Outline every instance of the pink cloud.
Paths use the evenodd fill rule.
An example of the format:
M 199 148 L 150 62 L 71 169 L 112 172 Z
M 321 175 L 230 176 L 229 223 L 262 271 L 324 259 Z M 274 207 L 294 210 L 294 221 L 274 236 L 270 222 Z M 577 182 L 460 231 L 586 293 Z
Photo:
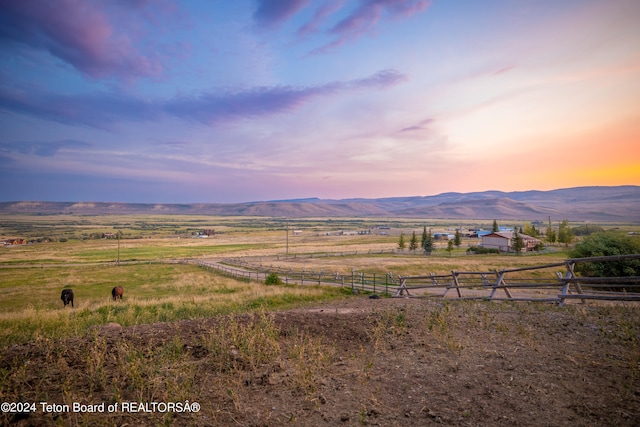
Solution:
M 124 79 L 130 79 L 161 74 L 161 66 L 154 61 L 137 52 L 132 41 L 127 34 L 117 33 L 110 22 L 106 13 L 98 8 L 95 3 L 83 0 L 58 0 L 54 2 L 35 2 L 5 0 L 0 3 L 1 26 L 0 37 L 39 50 L 44 50 L 66 62 L 82 72 L 93 77 L 114 77 Z

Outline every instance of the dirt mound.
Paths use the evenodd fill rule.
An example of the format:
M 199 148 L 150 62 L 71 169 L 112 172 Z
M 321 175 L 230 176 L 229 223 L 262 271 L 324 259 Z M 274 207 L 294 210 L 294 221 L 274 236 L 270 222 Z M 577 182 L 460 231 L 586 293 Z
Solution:
M 59 424 L 130 425 L 272 426 L 281 425 L 475 425 L 635 425 L 640 417 L 640 315 L 636 307 L 568 307 L 523 303 L 450 302 L 422 299 L 357 299 L 283 312 L 251 314 L 120 328 L 97 329 L 82 337 L 61 341 L 41 340 L 4 349 L 0 355 L 1 395 L 3 402 L 36 402 L 35 412 L 2 414 L 2 422 L 26 426 Z

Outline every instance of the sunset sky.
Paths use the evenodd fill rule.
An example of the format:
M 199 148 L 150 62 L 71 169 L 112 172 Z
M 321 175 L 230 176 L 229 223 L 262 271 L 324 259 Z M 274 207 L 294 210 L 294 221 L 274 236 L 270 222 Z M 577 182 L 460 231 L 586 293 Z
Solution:
M 594 185 L 640 185 L 640 0 L 427 1 L 423 0 L 174 0 L 0 0 L 0 200 L 156 202 L 160 203 L 237 202 L 314 197 L 338 199 L 433 195 L 446 192 L 541 190 Z

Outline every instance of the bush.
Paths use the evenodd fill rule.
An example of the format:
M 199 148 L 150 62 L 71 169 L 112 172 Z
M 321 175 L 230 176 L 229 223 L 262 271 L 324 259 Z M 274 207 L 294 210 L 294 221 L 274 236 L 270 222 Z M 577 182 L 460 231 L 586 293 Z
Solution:
M 467 249 L 466 253 L 469 254 L 499 254 L 499 250 L 494 248 L 487 248 L 480 246 L 471 246 L 471 247 Z
M 595 225 L 585 224 L 586 225 L 581 225 L 573 228 L 571 229 L 574 236 L 588 236 L 595 233 L 599 233 L 604 231 L 604 228 L 600 226 Z
M 271 273 L 266 277 L 265 281 L 265 285 L 283 285 L 283 282 L 276 273 Z
M 584 240 L 576 244 L 574 248 L 570 253 L 570 257 L 577 258 L 624 255 L 631 254 L 640 254 L 640 239 L 629 236 L 616 232 L 609 231 L 593 234 L 584 238 Z M 574 270 L 582 276 L 595 277 L 617 277 L 636 276 L 640 275 L 640 260 L 622 260 L 620 261 L 594 262 L 577 263 Z M 611 290 L 625 290 L 621 288 L 611 288 Z

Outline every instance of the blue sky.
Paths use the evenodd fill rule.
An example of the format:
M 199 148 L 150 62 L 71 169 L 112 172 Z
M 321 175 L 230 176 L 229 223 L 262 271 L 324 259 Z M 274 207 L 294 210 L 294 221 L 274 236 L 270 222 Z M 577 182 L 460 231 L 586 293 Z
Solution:
M 220 1 L 120 0 L 60 0 L 53 2 L 0 0 L 0 200 L 103 201 L 184 203 L 193 202 L 236 202 L 307 197 L 335 198 L 429 195 L 450 191 L 541 190 L 587 185 L 640 184 L 640 2 L 632 0 L 582 1 L 274 0 Z

